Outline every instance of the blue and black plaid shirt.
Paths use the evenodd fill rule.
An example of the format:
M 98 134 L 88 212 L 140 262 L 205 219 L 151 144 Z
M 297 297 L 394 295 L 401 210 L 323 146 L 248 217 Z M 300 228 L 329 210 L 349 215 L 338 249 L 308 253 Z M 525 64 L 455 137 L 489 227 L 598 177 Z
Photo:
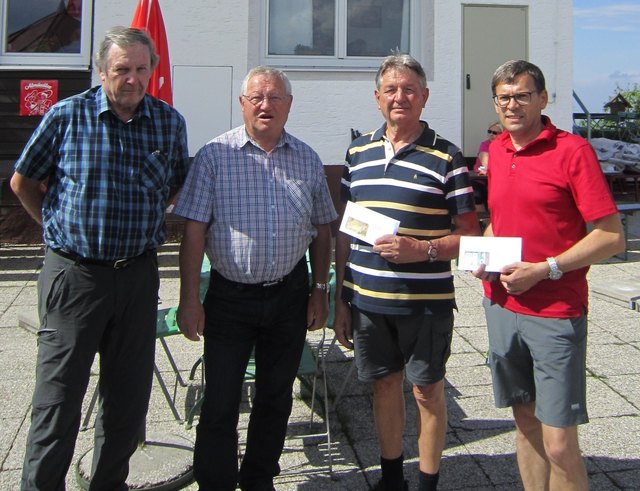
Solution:
M 50 247 L 72 251 L 84 257 L 105 260 L 134 257 L 164 242 L 164 215 L 171 188 L 182 187 L 189 161 L 185 120 L 177 111 L 165 103 L 146 94 L 135 115 L 129 122 L 122 122 L 109 108 L 108 100 L 101 87 L 97 86 L 85 92 L 61 101 L 47 113 L 27 144 L 15 168 L 20 175 L 37 180 L 48 180 L 48 189 L 43 202 L 44 241 Z

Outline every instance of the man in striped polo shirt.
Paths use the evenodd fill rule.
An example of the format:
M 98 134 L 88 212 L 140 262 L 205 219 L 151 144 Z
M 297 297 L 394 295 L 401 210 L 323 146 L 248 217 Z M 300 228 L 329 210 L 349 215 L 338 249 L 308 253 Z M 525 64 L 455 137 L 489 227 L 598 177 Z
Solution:
M 403 473 L 403 451 L 402 444 L 405 419 L 403 388 L 404 372 L 413 389 L 418 409 L 418 443 L 420 462 L 419 490 L 437 489 L 440 460 L 445 441 L 447 417 L 444 389 L 445 364 L 450 353 L 455 301 L 450 261 L 458 255 L 460 235 L 478 235 L 480 231 L 475 211 L 473 193 L 464 159 L 459 149 L 436 134 L 420 117 L 429 95 L 424 70 L 416 60 L 407 55 L 396 54 L 385 58 L 377 73 L 375 99 L 386 122 L 381 128 L 354 140 L 347 153 L 342 189 L 343 202 L 350 200 L 401 222 L 398 234 L 379 237 L 373 246 L 340 233 L 336 243 L 336 270 L 338 282 L 335 321 L 336 336 L 345 347 L 352 347 L 351 337 L 354 341 L 359 379 L 373 385 L 375 424 L 380 447 L 382 478 L 375 489 L 389 491 L 408 489 Z

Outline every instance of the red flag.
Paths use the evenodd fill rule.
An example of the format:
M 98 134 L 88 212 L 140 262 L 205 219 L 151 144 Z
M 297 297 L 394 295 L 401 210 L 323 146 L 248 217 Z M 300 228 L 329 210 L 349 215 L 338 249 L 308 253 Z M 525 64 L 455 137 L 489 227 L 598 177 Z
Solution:
M 142 29 L 147 31 L 154 42 L 157 53 L 159 57 L 159 62 L 152 75 L 147 90 L 148 93 L 166 102 L 171 105 L 173 104 L 169 55 L 165 28 L 161 11 L 157 0 L 140 0 L 135 12 L 131 27 Z

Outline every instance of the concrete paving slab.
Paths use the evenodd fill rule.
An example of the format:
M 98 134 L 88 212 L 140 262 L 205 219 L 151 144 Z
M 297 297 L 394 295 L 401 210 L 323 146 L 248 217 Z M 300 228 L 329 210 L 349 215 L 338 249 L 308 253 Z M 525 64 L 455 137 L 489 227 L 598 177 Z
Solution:
M 608 281 L 592 281 L 590 285 L 592 294 L 600 297 L 604 300 L 612 302 L 631 309 L 635 311 L 636 303 L 640 297 L 640 278 L 630 278 L 626 279 L 612 279 Z
M 449 421 L 440 488 L 444 491 L 466 489 L 477 491 L 521 489 L 514 456 L 514 429 L 509 409 L 497 409 L 493 406 L 490 373 L 483 361 L 487 347 L 486 325 L 481 305 L 482 291 L 480 283 L 467 272 L 454 272 L 460 311 L 456 316 L 454 344 L 446 378 L 446 387 Z M 588 400 L 591 422 L 580 427 L 581 445 L 587 462 L 592 490 L 634 489 L 640 481 L 640 438 L 632 438 L 640 433 L 640 364 L 637 359 L 640 348 L 640 314 L 592 294 L 589 317 Z M 325 346 L 330 398 L 334 398 L 346 378 L 344 395 L 330 416 L 333 438 L 332 453 L 334 473 L 329 476 L 327 443 L 319 438 L 299 438 L 310 413 L 308 392 L 297 384 L 289 433 L 281 461 L 282 475 L 275 480 L 278 491 L 366 490 L 379 479 L 379 452 L 374 432 L 369 385 L 358 382 L 353 366 L 353 353 L 331 343 L 332 333 L 328 331 Z M 0 254 L 0 401 L 0 489 L 18 489 L 29 417 L 37 338 L 18 326 L 18 317 L 27 311 L 35 312 L 35 284 L 41 263 L 42 247 L 2 247 Z M 155 380 L 147 424 L 148 431 L 172 432 L 193 440 L 196 429 L 187 430 L 175 420 Z M 179 291 L 177 260 L 178 244 L 162 247 L 159 255 L 162 306 L 177 305 Z M 198 380 L 184 387 L 175 385 L 175 375 L 158 343 L 156 361 L 180 413 L 191 407 L 198 391 Z M 590 281 L 640 277 L 640 254 L 630 254 L 629 260 L 611 259 L 591 268 Z M 407 429 L 404 441 L 407 475 L 412 489 L 416 489 L 418 468 L 414 405 L 407 385 Z M 202 344 L 186 341 L 180 336 L 173 336 L 166 340 L 184 379 L 202 352 Z M 79 433 L 74 462 L 93 445 L 93 424 L 91 420 L 89 430 Z M 97 360 L 84 403 L 85 412 L 97 380 Z M 249 412 L 245 402 L 240 419 L 240 433 L 244 436 Z M 80 490 L 71 471 L 67 477 L 67 490 Z M 308 336 L 312 343 L 319 343 L 320 332 Z M 640 236 L 640 216 L 637 222 L 633 232 Z M 195 491 L 198 485 L 190 484 L 182 489 Z
M 624 343 L 617 343 L 612 345 L 589 345 L 587 356 L 587 365 L 590 372 L 598 376 L 633 374 L 640 374 L 640 352 L 628 344 Z

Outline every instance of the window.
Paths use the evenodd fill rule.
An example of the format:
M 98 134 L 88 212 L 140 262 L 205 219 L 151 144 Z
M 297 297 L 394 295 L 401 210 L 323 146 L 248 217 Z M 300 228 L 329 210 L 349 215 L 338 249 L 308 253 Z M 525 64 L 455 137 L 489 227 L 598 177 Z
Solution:
M 90 64 L 91 9 L 92 5 L 91 0 L 0 0 L 1 12 L 0 32 L 1 36 L 0 55 L 0 66 L 34 66 L 40 68 L 44 66 L 82 68 L 88 68 Z
M 370 68 L 378 66 L 382 58 L 397 50 L 414 54 L 419 44 L 415 25 L 421 0 L 269 0 L 263 17 L 265 22 L 265 45 L 263 51 L 263 62 L 270 65 L 309 67 L 339 67 Z

